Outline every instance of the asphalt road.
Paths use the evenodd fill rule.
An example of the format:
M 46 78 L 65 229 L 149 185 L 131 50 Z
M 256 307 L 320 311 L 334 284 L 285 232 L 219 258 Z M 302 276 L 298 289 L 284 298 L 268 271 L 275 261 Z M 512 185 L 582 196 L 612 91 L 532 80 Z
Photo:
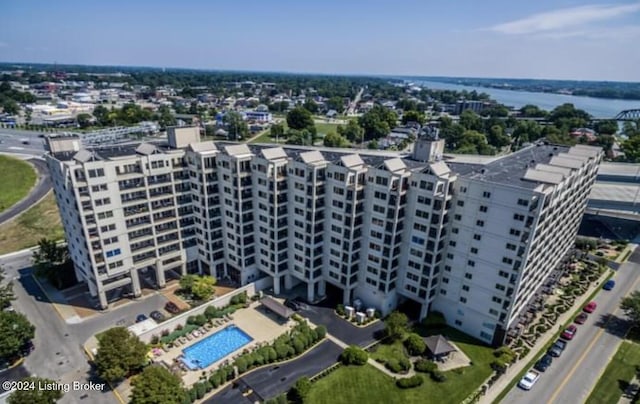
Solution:
M 248 387 L 263 399 L 269 399 L 289 390 L 294 383 L 302 376 L 313 376 L 337 362 L 342 349 L 333 342 L 326 340 L 301 357 L 283 364 L 275 364 L 253 372 L 241 378 L 239 382 L 227 387 L 211 398 L 205 401 L 205 404 L 240 404 L 253 402 L 241 394 Z M 244 389 L 238 388 L 243 385 Z
M 619 308 L 620 300 L 631 291 L 637 290 L 640 283 L 640 251 L 636 249 L 631 261 L 622 265 L 615 275 L 616 287 L 611 291 L 601 291 L 594 300 L 599 305 L 583 325 L 578 325 L 578 330 L 573 340 L 569 342 L 561 357 L 554 359 L 552 365 L 542 375 L 534 387 L 529 391 L 522 390 L 516 386 L 501 402 L 506 403 L 559 403 L 579 403 L 585 401 L 622 341 L 629 326 Z
M 24 154 L 27 154 L 35 156 L 40 156 L 45 152 L 44 147 L 44 138 L 38 137 L 44 134 L 40 132 L 0 128 L 0 152 Z M 23 144 L 23 139 L 28 140 L 28 144 Z
M 39 159 L 32 158 L 27 160 L 30 163 L 36 168 L 38 174 L 36 185 L 26 197 L 19 201 L 8 209 L 0 213 L 0 224 L 1 224 L 15 217 L 35 204 L 51 190 L 51 180 L 48 168 L 45 162 Z
M 17 298 L 13 305 L 17 311 L 25 314 L 36 328 L 34 343 L 35 349 L 25 360 L 23 367 L 31 374 L 63 382 L 88 381 L 99 382 L 95 377 L 82 348 L 87 339 L 96 333 L 115 326 L 122 319 L 127 325 L 133 323 L 137 314 L 163 308 L 167 300 L 158 293 L 145 299 L 96 315 L 78 324 L 68 324 L 61 319 L 31 276 L 31 252 L 26 252 L 0 258 L 0 266 L 5 267 L 6 277 L 14 280 L 14 291 Z M 67 393 L 59 403 L 81 403 L 112 404 L 118 402 L 111 391 L 106 390 L 101 392 L 80 391 Z M 2 371 L 0 378 L 9 379 L 21 376 Z

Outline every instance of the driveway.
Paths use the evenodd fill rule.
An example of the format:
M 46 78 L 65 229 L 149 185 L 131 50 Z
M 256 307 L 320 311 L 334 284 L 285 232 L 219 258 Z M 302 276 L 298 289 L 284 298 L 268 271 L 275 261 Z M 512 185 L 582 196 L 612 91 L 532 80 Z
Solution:
M 289 390 L 294 383 L 301 377 L 305 376 L 310 377 L 329 367 L 337 362 L 342 349 L 333 342 L 325 340 L 303 356 L 286 363 L 273 365 L 253 372 L 241 378 L 205 402 L 207 404 L 239 404 L 253 402 L 251 398 L 263 401 L 276 396 Z M 244 397 L 243 393 L 248 387 L 258 396 Z
M 45 162 L 39 159 L 33 159 L 25 160 L 35 167 L 37 174 L 37 181 L 35 186 L 28 195 L 6 210 L 0 213 L 0 224 L 12 219 L 31 207 L 43 198 L 51 189 L 51 181 L 48 169 Z
M 24 378 L 29 376 L 29 372 L 27 370 L 24 366 L 25 365 L 21 365 L 13 368 L 0 371 L 0 382 L 9 381 L 18 381 Z M 0 395 L 8 390 L 2 388 L 0 383 Z
M 333 308 L 310 305 L 307 305 L 298 312 L 303 316 L 309 318 L 310 321 L 317 325 L 321 324 L 327 327 L 328 333 L 349 345 L 357 345 L 363 347 L 370 345 L 377 339 L 376 336 L 384 328 L 384 324 L 380 321 L 364 328 L 357 327 L 336 315 Z

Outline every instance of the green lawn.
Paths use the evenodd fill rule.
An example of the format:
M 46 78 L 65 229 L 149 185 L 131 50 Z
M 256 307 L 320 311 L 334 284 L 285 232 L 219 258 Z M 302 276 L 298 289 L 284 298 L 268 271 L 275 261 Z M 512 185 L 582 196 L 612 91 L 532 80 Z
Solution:
M 59 213 L 53 192 L 50 192 L 42 201 L 35 205 L 15 219 L 0 226 L 0 254 L 3 254 L 35 246 L 41 238 L 46 238 L 56 240 L 60 240 L 64 238 L 64 234 Z
M 26 196 L 34 185 L 36 181 L 36 172 L 30 164 L 24 161 L 8 156 L 0 155 L 0 213 L 13 205 Z
M 397 387 L 392 379 L 380 371 L 368 365 L 361 367 L 341 367 L 326 377 L 314 383 L 308 400 L 308 404 L 326 404 L 381 403 L 389 404 L 398 403 L 404 404 L 441 403 L 457 403 L 462 401 L 477 389 L 490 375 L 492 371 L 489 365 L 494 358 L 492 348 L 488 347 L 466 335 L 448 328 L 443 331 L 449 338 L 453 342 L 468 355 L 474 365 L 464 368 L 446 372 L 447 380 L 443 383 L 434 382 L 424 375 L 425 383 L 418 388 L 405 390 Z M 386 345 L 391 349 L 395 345 Z
M 337 134 L 337 127 L 340 125 L 333 123 L 315 123 L 316 128 L 318 133 L 323 135 L 332 132 L 336 132 Z
M 404 352 L 404 348 L 401 341 L 397 341 L 391 344 L 386 344 L 382 343 L 377 346 L 374 352 L 370 354 L 371 358 L 380 362 L 384 362 L 385 363 L 389 360 L 393 358 L 398 359 L 406 358 L 407 356 Z
M 614 403 L 618 402 L 624 391 L 637 371 L 637 367 L 640 363 L 640 344 L 628 341 L 624 341 L 608 365 L 586 402 L 587 404 Z

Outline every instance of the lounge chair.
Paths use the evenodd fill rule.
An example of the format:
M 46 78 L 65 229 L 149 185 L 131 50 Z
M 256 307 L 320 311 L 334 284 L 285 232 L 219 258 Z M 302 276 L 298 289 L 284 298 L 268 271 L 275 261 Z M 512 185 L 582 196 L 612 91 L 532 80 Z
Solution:
M 190 334 L 186 334 L 186 336 L 187 340 L 191 341 L 193 338 L 194 337 Z
M 194 330 L 191 334 L 194 338 L 196 338 L 200 336 L 201 335 L 198 330 Z

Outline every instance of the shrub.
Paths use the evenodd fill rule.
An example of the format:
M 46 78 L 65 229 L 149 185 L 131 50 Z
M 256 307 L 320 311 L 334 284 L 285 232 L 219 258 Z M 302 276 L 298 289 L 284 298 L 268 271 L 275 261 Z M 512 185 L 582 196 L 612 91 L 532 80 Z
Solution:
M 304 321 L 302 317 L 299 314 L 295 313 L 290 317 L 293 319 L 293 320 L 299 323 L 303 321 Z
M 404 346 L 405 346 L 410 355 L 415 356 L 420 355 L 426 350 L 426 345 L 424 341 L 420 335 L 413 333 L 408 336 L 404 342 Z
M 336 310 L 337 314 L 341 316 L 345 316 L 346 314 L 345 308 L 343 304 L 338 304 L 336 308 Z
M 361 366 L 367 363 L 368 357 L 367 352 L 357 346 L 353 345 L 346 348 L 345 349 L 340 356 L 342 363 L 346 365 L 352 365 Z
M 181 324 L 178 324 L 175 328 L 176 331 L 179 331 L 183 329 L 185 327 Z
M 312 386 L 310 381 L 307 377 L 299 378 L 289 392 L 289 399 L 295 403 L 303 403 L 307 398 Z
M 206 393 L 206 386 L 203 384 L 205 383 L 198 383 L 193 387 L 195 387 L 196 393 L 196 397 L 197 399 L 201 399 Z
M 234 364 L 237 368 L 239 373 L 244 373 L 247 369 L 248 366 L 247 359 L 243 356 L 235 360 Z
M 414 367 L 416 371 L 426 373 L 430 373 L 437 369 L 437 365 L 435 362 L 427 360 L 422 359 L 415 362 Z
M 153 335 L 151 338 L 150 343 L 155 345 L 156 344 L 158 343 L 160 339 L 158 335 Z
M 404 389 L 417 387 L 423 384 L 424 381 L 421 375 L 415 375 L 411 377 L 398 379 L 396 382 L 397 386 Z
M 305 344 L 304 343 L 300 338 L 296 337 L 292 339 L 291 343 L 294 349 L 296 354 L 300 354 L 300 353 L 304 352 L 305 348 Z
M 165 337 L 169 335 L 170 333 L 171 332 L 167 329 L 163 329 L 161 332 L 161 337 Z
M 386 362 L 385 367 L 391 371 L 395 373 L 402 373 L 407 371 L 410 367 L 410 361 L 406 358 L 391 358 Z
M 201 314 L 199 315 L 197 315 L 194 320 L 194 324 L 201 327 L 202 326 L 207 323 L 207 319 L 205 315 Z
M 205 315 L 207 319 L 211 319 L 219 317 L 219 310 L 214 306 L 210 306 L 206 308 L 204 314 Z
M 196 316 L 189 316 L 186 321 L 186 324 L 195 324 L 196 318 Z
M 431 372 L 431 379 L 437 382 L 442 382 L 446 381 L 446 375 L 442 372 L 438 370 L 434 370 L 436 371 Z
M 320 325 L 315 329 L 317 334 L 318 340 L 325 338 L 327 331 L 326 327 L 324 325 Z

